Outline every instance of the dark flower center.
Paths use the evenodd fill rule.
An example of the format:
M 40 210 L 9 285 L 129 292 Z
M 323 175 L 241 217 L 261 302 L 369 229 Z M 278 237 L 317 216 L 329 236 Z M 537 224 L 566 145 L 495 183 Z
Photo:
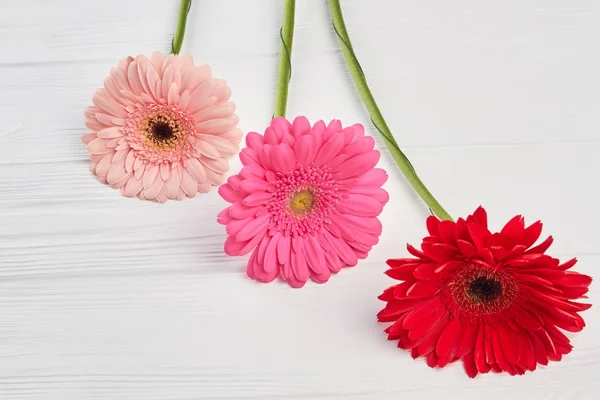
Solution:
M 501 296 L 503 291 L 501 283 L 495 279 L 483 276 L 481 276 L 471 281 L 468 285 L 468 293 L 471 298 L 475 301 L 480 303 L 489 302 L 494 300 Z
M 155 138 L 162 141 L 170 139 L 174 136 L 174 132 L 172 128 L 167 122 L 157 121 L 152 125 L 151 130 L 154 137 Z
M 449 283 L 450 293 L 456 305 L 463 311 L 476 316 L 497 314 L 511 306 L 517 298 L 519 290 L 519 283 L 515 278 L 505 271 L 494 271 L 487 268 L 476 265 L 467 265 L 458 274 L 453 277 Z

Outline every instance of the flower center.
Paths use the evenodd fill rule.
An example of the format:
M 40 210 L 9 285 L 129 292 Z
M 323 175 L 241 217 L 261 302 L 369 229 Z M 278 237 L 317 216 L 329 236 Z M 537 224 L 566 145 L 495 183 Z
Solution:
M 174 106 L 153 103 L 147 104 L 140 103 L 135 105 L 135 109 L 130 112 L 127 118 L 125 129 L 129 146 L 135 151 L 135 156 L 145 162 L 156 164 L 165 162 L 170 163 L 177 162 L 187 158 L 194 157 L 195 152 L 196 134 L 194 127 L 196 122 L 194 117 Z
M 150 148 L 157 150 L 172 150 L 178 148 L 182 141 L 185 135 L 182 129 L 180 120 L 171 113 L 161 110 L 148 114 L 142 123 L 140 131 L 143 143 Z
M 317 232 L 326 224 L 331 223 L 329 217 L 335 210 L 341 198 L 346 195 L 347 189 L 334 178 L 329 168 L 324 166 L 319 167 L 312 165 L 297 165 L 296 168 L 284 174 L 278 173 L 277 178 L 273 185 L 273 190 L 267 206 L 270 216 L 269 228 L 276 230 L 292 237 L 303 236 Z
M 518 286 L 515 280 L 509 275 L 501 271 L 495 272 L 488 268 L 472 265 L 466 267 L 453 278 L 449 284 L 452 297 L 460 309 L 476 316 L 496 314 L 512 305 L 518 294 Z
M 502 294 L 502 286 L 500 282 L 493 278 L 489 278 L 484 276 L 480 276 L 469 283 L 468 286 L 467 291 L 469 295 L 474 301 L 479 303 L 492 301 L 501 296 Z
M 291 212 L 297 215 L 304 215 L 311 211 L 313 208 L 315 201 L 314 194 L 309 189 L 296 192 L 291 196 L 289 203 L 289 208 Z
M 174 136 L 173 135 L 173 130 L 167 123 L 163 122 L 156 122 L 152 127 L 152 132 L 155 138 L 159 140 L 165 140 L 169 139 Z

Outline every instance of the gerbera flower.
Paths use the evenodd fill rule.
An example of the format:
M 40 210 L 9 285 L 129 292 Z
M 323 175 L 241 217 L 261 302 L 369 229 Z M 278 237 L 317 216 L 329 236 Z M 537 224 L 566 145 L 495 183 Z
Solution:
M 371 137 L 364 135 L 364 127 L 359 124 L 344 128 L 336 119 L 327 125 L 319 120 L 312 128 L 305 117 L 297 117 L 292 124 L 281 116 L 273 119 L 264 136 L 251 131 L 246 138 L 247 147 L 242 150 L 240 158 L 244 166 L 238 175 L 233 176 L 219 188 L 220 195 L 233 205 L 219 213 L 218 221 L 226 226 L 228 237 L 224 246 L 226 254 L 237 256 L 252 253 L 247 265 L 247 274 L 250 278 L 269 283 L 279 275 L 293 287 L 302 287 L 309 278 L 318 283 L 326 282 L 332 272 L 337 273 L 343 267 L 356 265 L 359 259 L 363 259 L 378 240 L 382 227 L 377 217 L 388 200 L 388 193 L 380 187 L 388 179 L 385 170 L 374 168 L 380 156 Z
M 548 360 L 557 361 L 572 350 L 569 339 L 560 329 L 576 333 L 586 326 L 579 313 L 591 306 L 571 301 L 584 296 L 591 282 L 591 277 L 568 270 L 577 262 L 573 259 L 561 264 L 558 259 L 545 254 L 552 242 L 552 236 L 533 248 L 541 233 L 542 225 L 539 221 L 526 228 L 522 216 L 513 217 L 498 234 L 488 231 L 486 211 L 479 207 L 473 215 L 455 222 L 441 220 L 432 216 L 427 219 L 428 236 L 424 238 L 420 251 L 409 245 L 408 250 L 415 258 L 387 260 L 390 268 L 386 273 L 391 277 L 405 282 L 386 289 L 379 299 L 388 303 L 378 315 L 379 321 L 394 323 L 386 329 L 389 340 L 399 340 L 399 347 L 411 351 L 413 358 L 426 357 L 429 367 L 442 366 L 462 358 L 467 374 L 471 377 L 481 373 L 505 371 L 512 375 L 535 370 L 537 364 L 547 365 Z
M 101 182 L 120 189 L 122 195 L 161 202 L 193 197 L 199 192 L 208 192 L 211 187 L 224 183 L 224 173 L 228 170 L 227 157 L 236 153 L 242 134 L 237 127 L 238 117 L 234 115 L 235 105 L 228 101 L 232 94 L 225 81 L 213 78 L 208 65 L 194 66 L 191 56 L 170 55 L 166 58 L 156 51 L 149 59 L 142 55 L 124 58 L 111 72 L 93 98 L 94 105 L 85 110 L 85 124 L 92 132 L 82 137 L 92 160 L 91 170 Z

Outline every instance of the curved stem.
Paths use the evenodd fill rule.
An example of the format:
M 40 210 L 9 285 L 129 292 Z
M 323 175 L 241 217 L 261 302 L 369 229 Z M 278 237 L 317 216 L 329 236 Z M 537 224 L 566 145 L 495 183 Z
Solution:
M 175 34 L 172 41 L 172 46 L 171 53 L 176 55 L 180 52 L 183 42 L 185 31 L 187 19 L 191 6 L 191 0 L 181 0 L 180 5 L 178 19 Z
M 285 116 L 287 104 L 289 82 L 291 78 L 291 57 L 293 41 L 295 9 L 295 0 L 285 0 L 283 19 L 280 31 L 280 38 L 281 42 L 278 67 L 276 93 L 273 117 Z
M 452 220 L 452 218 L 429 191 L 418 176 L 408 159 L 400 149 L 381 113 L 367 84 L 365 76 L 352 47 L 348 33 L 345 25 L 339 0 L 329 0 L 329 5 L 334 29 L 338 37 L 343 55 L 357 90 L 370 115 L 373 124 L 381 135 L 387 147 L 396 163 L 408 181 L 416 192 L 426 204 L 433 214 L 444 220 Z

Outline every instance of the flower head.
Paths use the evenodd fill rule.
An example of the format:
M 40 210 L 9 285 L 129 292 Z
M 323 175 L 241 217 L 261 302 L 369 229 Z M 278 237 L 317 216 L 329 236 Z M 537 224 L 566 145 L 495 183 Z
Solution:
M 359 124 L 344 128 L 336 119 L 327 125 L 321 120 L 311 127 L 306 117 L 297 117 L 292 124 L 282 117 L 274 118 L 263 136 L 251 131 L 246 138 L 247 147 L 242 150 L 240 157 L 244 166 L 238 175 L 233 176 L 219 188 L 220 195 L 232 205 L 219 214 L 218 221 L 226 226 L 228 237 L 224 245 L 227 255 L 244 255 L 252 252 L 247 265 L 247 273 L 250 278 L 269 283 L 280 276 L 293 287 L 302 287 L 309 278 L 318 283 L 326 282 L 332 272 L 337 273 L 343 266 L 355 266 L 358 260 L 366 257 L 372 246 L 376 244 L 382 228 L 377 218 L 388 199 L 388 193 L 380 187 L 388 178 L 384 170 L 374 168 L 381 156 L 374 148 L 374 139 L 364 135 L 364 127 Z
M 161 202 L 193 197 L 199 192 L 208 192 L 211 187 L 223 183 L 228 166 L 227 158 L 237 152 L 242 133 L 237 127 L 238 117 L 234 115 L 235 105 L 228 101 L 232 94 L 225 81 L 213 78 L 208 65 L 195 66 L 191 56 L 170 55 L 165 58 L 161 53 L 153 53 L 149 59 L 142 55 L 126 58 L 113 68 L 104 82 L 104 87 L 98 90 L 93 97 L 94 105 L 85 110 L 85 124 L 92 132 L 82 137 L 92 160 L 91 170 L 101 182 L 120 189 L 122 195 Z
M 435 217 L 429 217 L 426 224 L 430 235 L 423 239 L 422 252 L 409 245 L 408 250 L 415 258 L 387 260 L 390 268 L 386 273 L 393 278 L 404 282 L 386 289 L 380 298 L 388 304 L 378 315 L 379 321 L 394 323 L 386 329 L 389 340 L 399 340 L 399 347 L 411 351 L 413 358 L 425 356 L 430 367 L 442 367 L 451 362 L 462 359 L 467 374 L 471 377 L 481 373 L 505 371 L 512 375 L 535 370 L 537 364 L 547 365 L 548 360 L 558 361 L 572 349 L 569 340 L 560 329 L 577 333 L 586 325 L 579 314 L 591 306 L 571 301 L 584 296 L 591 282 L 591 277 L 568 270 L 577 262 L 573 259 L 561 264 L 558 259 L 545 254 L 552 242 L 552 236 L 533 248 L 541 233 L 542 225 L 539 221 L 526 228 L 522 216 L 513 217 L 498 234 L 488 231 L 486 211 L 481 207 L 465 220 L 461 218 L 456 222 L 439 220 Z

